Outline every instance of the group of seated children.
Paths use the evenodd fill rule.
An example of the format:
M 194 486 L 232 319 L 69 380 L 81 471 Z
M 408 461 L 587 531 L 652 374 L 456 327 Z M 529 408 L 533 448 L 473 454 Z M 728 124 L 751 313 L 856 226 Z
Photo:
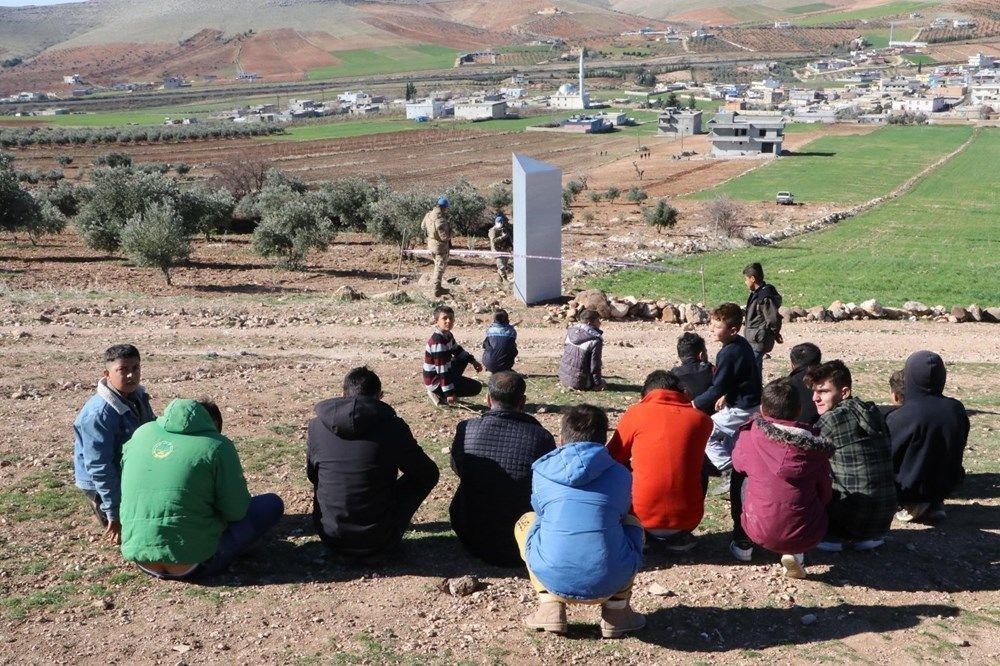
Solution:
M 564 409 L 558 441 L 526 410 L 526 380 L 511 369 L 517 355 L 516 334 L 505 312 L 498 312 L 483 344 L 489 376 L 486 413 L 458 423 L 451 449 L 451 465 L 460 482 L 450 505 L 450 518 L 459 542 L 475 557 L 504 568 L 525 564 L 540 605 L 524 622 L 539 631 L 566 632 L 566 603 L 601 605 L 601 635 L 612 638 L 641 628 L 646 620 L 629 605 L 632 580 L 641 566 L 644 546 L 681 553 L 697 544 L 692 532 L 702 520 L 709 475 L 728 474 L 733 534 L 729 550 L 740 561 L 750 561 L 757 546 L 778 554 L 788 577 L 803 577 L 806 550 L 868 550 L 881 545 L 893 519 L 934 521 L 944 518 L 943 502 L 963 478 L 962 457 L 970 425 L 961 402 L 942 396 L 946 368 L 937 353 L 914 352 L 891 387 L 900 404 L 885 419 L 877 406 L 853 395 L 851 372 L 840 360 L 822 362 L 819 348 L 807 342 L 791 349 L 792 373 L 762 386 L 759 358 L 739 331 L 743 322 L 740 306 L 728 302 L 711 312 L 710 331 L 722 346 L 712 366 L 701 337 L 687 332 L 677 341 L 680 364 L 673 371 L 655 370 L 646 377 L 639 402 L 625 412 L 608 440 L 608 418 L 600 408 L 585 404 Z M 155 577 L 185 579 L 220 573 L 281 519 L 283 503 L 275 494 L 250 496 L 234 444 L 223 435 L 220 410 L 210 401 L 174 400 L 157 419 L 140 384 L 140 352 L 130 345 L 118 345 L 106 351 L 104 377 L 74 423 L 76 477 L 111 539 L 119 540 L 124 558 Z M 438 482 L 439 470 L 416 441 L 407 423 L 384 401 L 380 378 L 366 366 L 346 374 L 340 396 L 319 402 L 307 431 L 307 476 L 313 486 L 313 521 L 321 540 L 344 563 L 378 564 L 400 543 L 416 512 Z M 483 366 L 454 340 L 454 310 L 439 306 L 424 357 L 423 384 L 435 405 L 480 393 L 482 384 L 462 375 L 467 366 Z M 602 389 L 600 317 L 586 310 L 567 335 L 559 378 L 589 389 Z

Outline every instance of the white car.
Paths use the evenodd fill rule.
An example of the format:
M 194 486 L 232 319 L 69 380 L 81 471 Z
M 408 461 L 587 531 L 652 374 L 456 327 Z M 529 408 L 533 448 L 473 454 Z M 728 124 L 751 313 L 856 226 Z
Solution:
M 792 193 L 787 191 L 779 191 L 776 196 L 776 204 L 785 205 L 794 205 L 794 198 Z

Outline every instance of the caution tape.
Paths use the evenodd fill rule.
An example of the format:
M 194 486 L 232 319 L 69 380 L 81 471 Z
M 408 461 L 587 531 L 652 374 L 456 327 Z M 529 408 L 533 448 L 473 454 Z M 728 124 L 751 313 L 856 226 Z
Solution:
M 572 259 L 561 257 L 541 255 L 532 255 L 528 254 L 522 255 L 513 253 L 482 250 L 471 250 L 451 249 L 449 256 L 496 259 L 501 258 L 512 258 L 522 257 L 526 259 L 536 260 L 557 261 L 563 263 L 569 263 L 589 265 L 601 265 L 616 268 L 631 268 L 664 272 L 701 274 L 701 269 L 693 270 L 658 264 L 628 262 L 605 259 Z M 433 256 L 433 252 L 426 249 L 410 249 L 404 251 L 404 254 L 420 256 Z

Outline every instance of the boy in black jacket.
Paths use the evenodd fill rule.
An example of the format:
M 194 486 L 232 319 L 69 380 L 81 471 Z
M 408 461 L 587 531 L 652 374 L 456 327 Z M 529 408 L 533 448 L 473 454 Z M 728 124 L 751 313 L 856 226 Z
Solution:
M 686 332 L 677 340 L 677 353 L 681 364 L 673 368 L 671 372 L 678 377 L 689 396 L 693 398 L 702 394 L 711 386 L 715 367 L 709 362 L 705 340 L 699 335 L 692 332 Z M 713 404 L 712 409 L 707 412 L 710 416 L 714 410 Z
M 343 381 L 343 397 L 321 401 L 315 407 L 316 417 L 309 422 L 307 444 L 307 476 L 314 486 L 313 518 L 316 529 L 323 542 L 337 553 L 349 559 L 373 560 L 378 558 L 400 542 L 415 512 L 438 482 L 440 471 L 415 440 L 408 425 L 383 401 L 380 378 L 366 366 L 350 370 Z
M 774 344 L 784 342 L 780 332 L 782 320 L 779 310 L 782 303 L 782 298 L 775 288 L 764 281 L 764 272 L 760 263 L 755 262 L 745 267 L 743 271 L 744 281 L 750 292 L 746 306 L 744 335 L 752 348 L 759 370 L 762 374 L 763 356 L 773 350 Z
M 504 309 L 495 311 L 493 324 L 487 329 L 485 338 L 482 344 L 484 350 L 482 360 L 483 366 L 492 373 L 511 370 L 518 353 L 516 338 L 518 333 L 515 328 L 509 324 L 509 315 Z

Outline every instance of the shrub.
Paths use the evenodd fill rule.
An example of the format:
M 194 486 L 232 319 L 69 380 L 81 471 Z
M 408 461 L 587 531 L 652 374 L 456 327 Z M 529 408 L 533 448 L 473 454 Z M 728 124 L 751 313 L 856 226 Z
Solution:
M 131 154 L 119 152 L 110 152 L 98 156 L 92 163 L 96 166 L 105 166 L 113 168 L 122 167 L 129 167 L 133 164 Z
M 643 215 L 646 223 L 656 228 L 658 233 L 662 233 L 663 228 L 669 229 L 675 227 L 678 217 L 678 211 L 664 200 L 660 199 L 655 206 L 648 206 L 643 208 Z
M 595 190 L 589 192 L 588 196 L 589 200 L 593 203 L 598 203 L 602 201 L 603 197 L 602 193 Z
M 742 214 L 742 207 L 729 197 L 724 195 L 708 201 L 704 208 L 706 216 L 713 229 L 713 233 L 717 236 L 723 236 L 731 238 L 740 237 L 742 226 L 739 220 Z
M 512 207 L 513 201 L 511 187 L 505 183 L 499 182 L 490 186 L 487 192 L 486 199 L 488 205 L 497 215 Z
M 72 164 L 74 160 L 73 156 L 62 154 L 56 157 L 56 162 L 62 166 L 67 166 Z
M 332 240 L 335 232 L 330 220 L 317 214 L 317 211 L 304 200 L 296 199 L 287 202 L 276 210 L 268 211 L 254 231 L 252 242 L 253 251 L 262 256 L 270 258 L 275 257 L 279 259 L 279 266 L 293 270 L 302 268 L 309 251 L 314 249 L 325 250 Z
M 190 172 L 192 167 L 188 163 L 181 162 L 174 165 L 175 172 L 179 175 L 185 175 Z
M 234 203 L 233 197 L 224 187 L 213 191 L 206 184 L 200 183 L 186 191 L 180 192 L 177 201 L 178 211 L 184 223 L 186 232 L 192 234 L 197 233 L 204 234 L 206 240 L 210 240 L 212 235 L 224 232 L 229 229 L 232 218 Z
M 565 226 L 573 221 L 574 217 L 573 212 L 564 208 L 561 213 L 561 225 Z
M 473 185 L 463 179 L 451 186 L 444 194 L 449 202 L 447 215 L 452 227 L 453 234 L 471 237 L 486 237 L 491 225 L 485 214 L 487 203 Z
M 397 244 L 403 248 L 410 247 L 415 242 L 424 238 L 425 234 L 421 223 L 424 216 L 435 204 L 437 197 L 428 193 L 415 190 L 401 192 L 390 192 L 370 205 L 370 217 L 368 231 L 381 242 Z
M 57 207 L 47 200 L 43 200 L 39 202 L 39 215 L 27 220 L 24 227 L 28 233 L 32 243 L 36 244 L 41 237 L 48 234 L 58 234 L 63 232 L 68 222 L 67 218 Z
M 128 168 L 103 168 L 95 171 L 89 199 L 83 206 L 74 221 L 81 233 L 86 244 L 92 249 L 114 254 L 120 246 L 121 230 L 130 219 L 145 212 L 146 208 L 151 205 L 165 203 L 175 207 L 179 194 L 176 182 L 159 174 L 134 173 Z
M 26 191 L 20 187 L 18 176 L 12 165 L 12 160 L 9 155 L 0 153 L 0 229 L 15 233 L 20 230 L 26 229 L 36 224 L 41 212 L 38 202 Z
M 64 217 L 73 217 L 78 213 L 80 205 L 79 195 L 77 189 L 70 183 L 66 181 L 61 181 L 54 186 L 41 191 L 40 194 L 41 199 L 55 207 Z
M 648 198 L 647 192 L 643 189 L 637 186 L 631 186 L 626 194 L 626 198 L 629 202 L 636 203 L 640 203 Z
M 361 231 L 366 230 L 370 221 L 372 204 L 379 200 L 388 190 L 384 183 L 372 183 L 360 177 L 352 177 L 343 180 L 323 183 L 318 191 L 312 193 L 315 204 L 321 211 L 323 215 L 334 221 L 338 229 Z
M 139 266 L 159 268 L 163 274 L 167 285 L 171 285 L 170 269 L 177 264 L 188 259 L 191 250 L 182 218 L 169 203 L 159 202 L 148 205 L 143 212 L 134 214 L 125 224 L 120 233 L 122 249 L 132 262 Z
M 613 203 L 621 194 L 621 192 L 619 188 L 615 186 L 611 186 L 604 192 L 604 197 L 609 203 Z

